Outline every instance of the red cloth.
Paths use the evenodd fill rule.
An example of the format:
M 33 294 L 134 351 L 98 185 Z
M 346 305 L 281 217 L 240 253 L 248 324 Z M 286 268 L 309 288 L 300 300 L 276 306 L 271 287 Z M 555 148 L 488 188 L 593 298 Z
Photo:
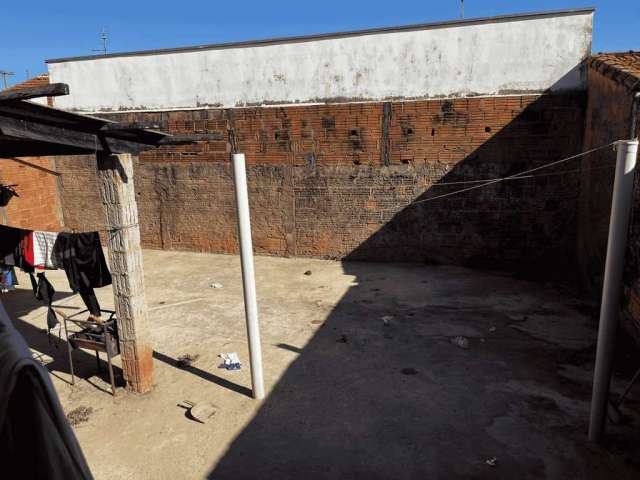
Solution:
M 23 256 L 24 259 L 29 265 L 34 266 L 34 260 L 33 237 L 33 232 L 29 232 L 21 241 L 21 244 Z

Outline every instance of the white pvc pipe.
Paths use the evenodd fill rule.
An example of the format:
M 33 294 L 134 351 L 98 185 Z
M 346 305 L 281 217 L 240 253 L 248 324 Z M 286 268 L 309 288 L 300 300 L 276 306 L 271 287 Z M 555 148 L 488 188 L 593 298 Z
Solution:
M 251 372 L 253 397 L 257 399 L 264 399 L 264 389 L 261 348 L 256 292 L 252 243 L 245 161 L 244 154 L 233 154 L 234 187 L 235 187 L 240 248 L 245 309 Z
M 638 140 L 624 140 L 616 143 L 617 151 L 617 159 L 611 211 L 604 279 L 597 345 L 589 429 L 589 441 L 598 442 L 602 435 L 605 425 L 613 359 L 622 290 L 623 273 L 629 221 L 633 196 L 634 177 L 638 145 Z

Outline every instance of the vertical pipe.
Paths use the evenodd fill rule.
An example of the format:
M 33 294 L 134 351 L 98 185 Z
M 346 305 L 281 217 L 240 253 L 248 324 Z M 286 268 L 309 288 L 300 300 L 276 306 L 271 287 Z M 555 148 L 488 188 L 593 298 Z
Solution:
M 261 348 L 257 306 L 250 218 L 246 174 L 245 159 L 244 154 L 233 154 L 233 167 L 236 198 L 239 237 L 246 319 L 250 359 L 253 398 L 264 399 L 264 389 Z
M 626 140 L 617 142 L 617 159 L 611 211 L 604 279 L 600 316 L 589 428 L 589 441 L 598 442 L 601 438 L 605 425 L 610 382 L 621 296 L 625 253 L 632 200 L 634 177 L 638 144 L 638 140 Z

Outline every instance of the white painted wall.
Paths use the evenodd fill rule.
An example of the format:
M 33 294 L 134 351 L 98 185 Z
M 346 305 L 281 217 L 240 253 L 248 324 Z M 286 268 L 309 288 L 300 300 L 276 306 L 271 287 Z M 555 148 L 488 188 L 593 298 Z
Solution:
M 229 107 L 268 103 L 301 103 L 343 100 L 377 100 L 389 98 L 422 98 L 479 94 L 485 95 L 523 91 L 583 89 L 586 81 L 577 66 L 591 51 L 592 11 L 571 14 L 496 20 L 484 23 L 454 25 L 410 31 L 377 33 L 357 36 L 244 47 L 77 60 L 49 63 L 50 81 L 69 83 L 71 95 L 56 98 L 56 107 L 84 111 L 102 111 L 132 109 L 148 110 L 219 106 Z

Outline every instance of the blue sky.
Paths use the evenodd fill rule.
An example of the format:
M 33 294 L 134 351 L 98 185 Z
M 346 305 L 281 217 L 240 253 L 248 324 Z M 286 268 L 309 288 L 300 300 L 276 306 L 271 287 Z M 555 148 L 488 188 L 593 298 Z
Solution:
M 271 0 L 234 2 L 181 0 L 173 2 L 129 0 L 98 1 L 94 0 L 56 2 L 33 0 L 28 2 L 8 1 L 0 13 L 0 69 L 16 72 L 10 84 L 25 80 L 28 71 L 33 75 L 47 71 L 43 60 L 50 58 L 92 54 L 91 50 L 100 48 L 99 34 L 103 26 L 109 32 L 109 52 L 161 48 L 326 32 L 447 20 L 459 18 L 460 0 L 415 1 L 407 0 L 401 2 L 370 0 L 347 1 L 325 0 L 321 2 Z M 516 0 L 465 0 L 465 18 L 592 6 L 596 7 L 593 52 L 640 49 L 640 0 L 564 1 Z

